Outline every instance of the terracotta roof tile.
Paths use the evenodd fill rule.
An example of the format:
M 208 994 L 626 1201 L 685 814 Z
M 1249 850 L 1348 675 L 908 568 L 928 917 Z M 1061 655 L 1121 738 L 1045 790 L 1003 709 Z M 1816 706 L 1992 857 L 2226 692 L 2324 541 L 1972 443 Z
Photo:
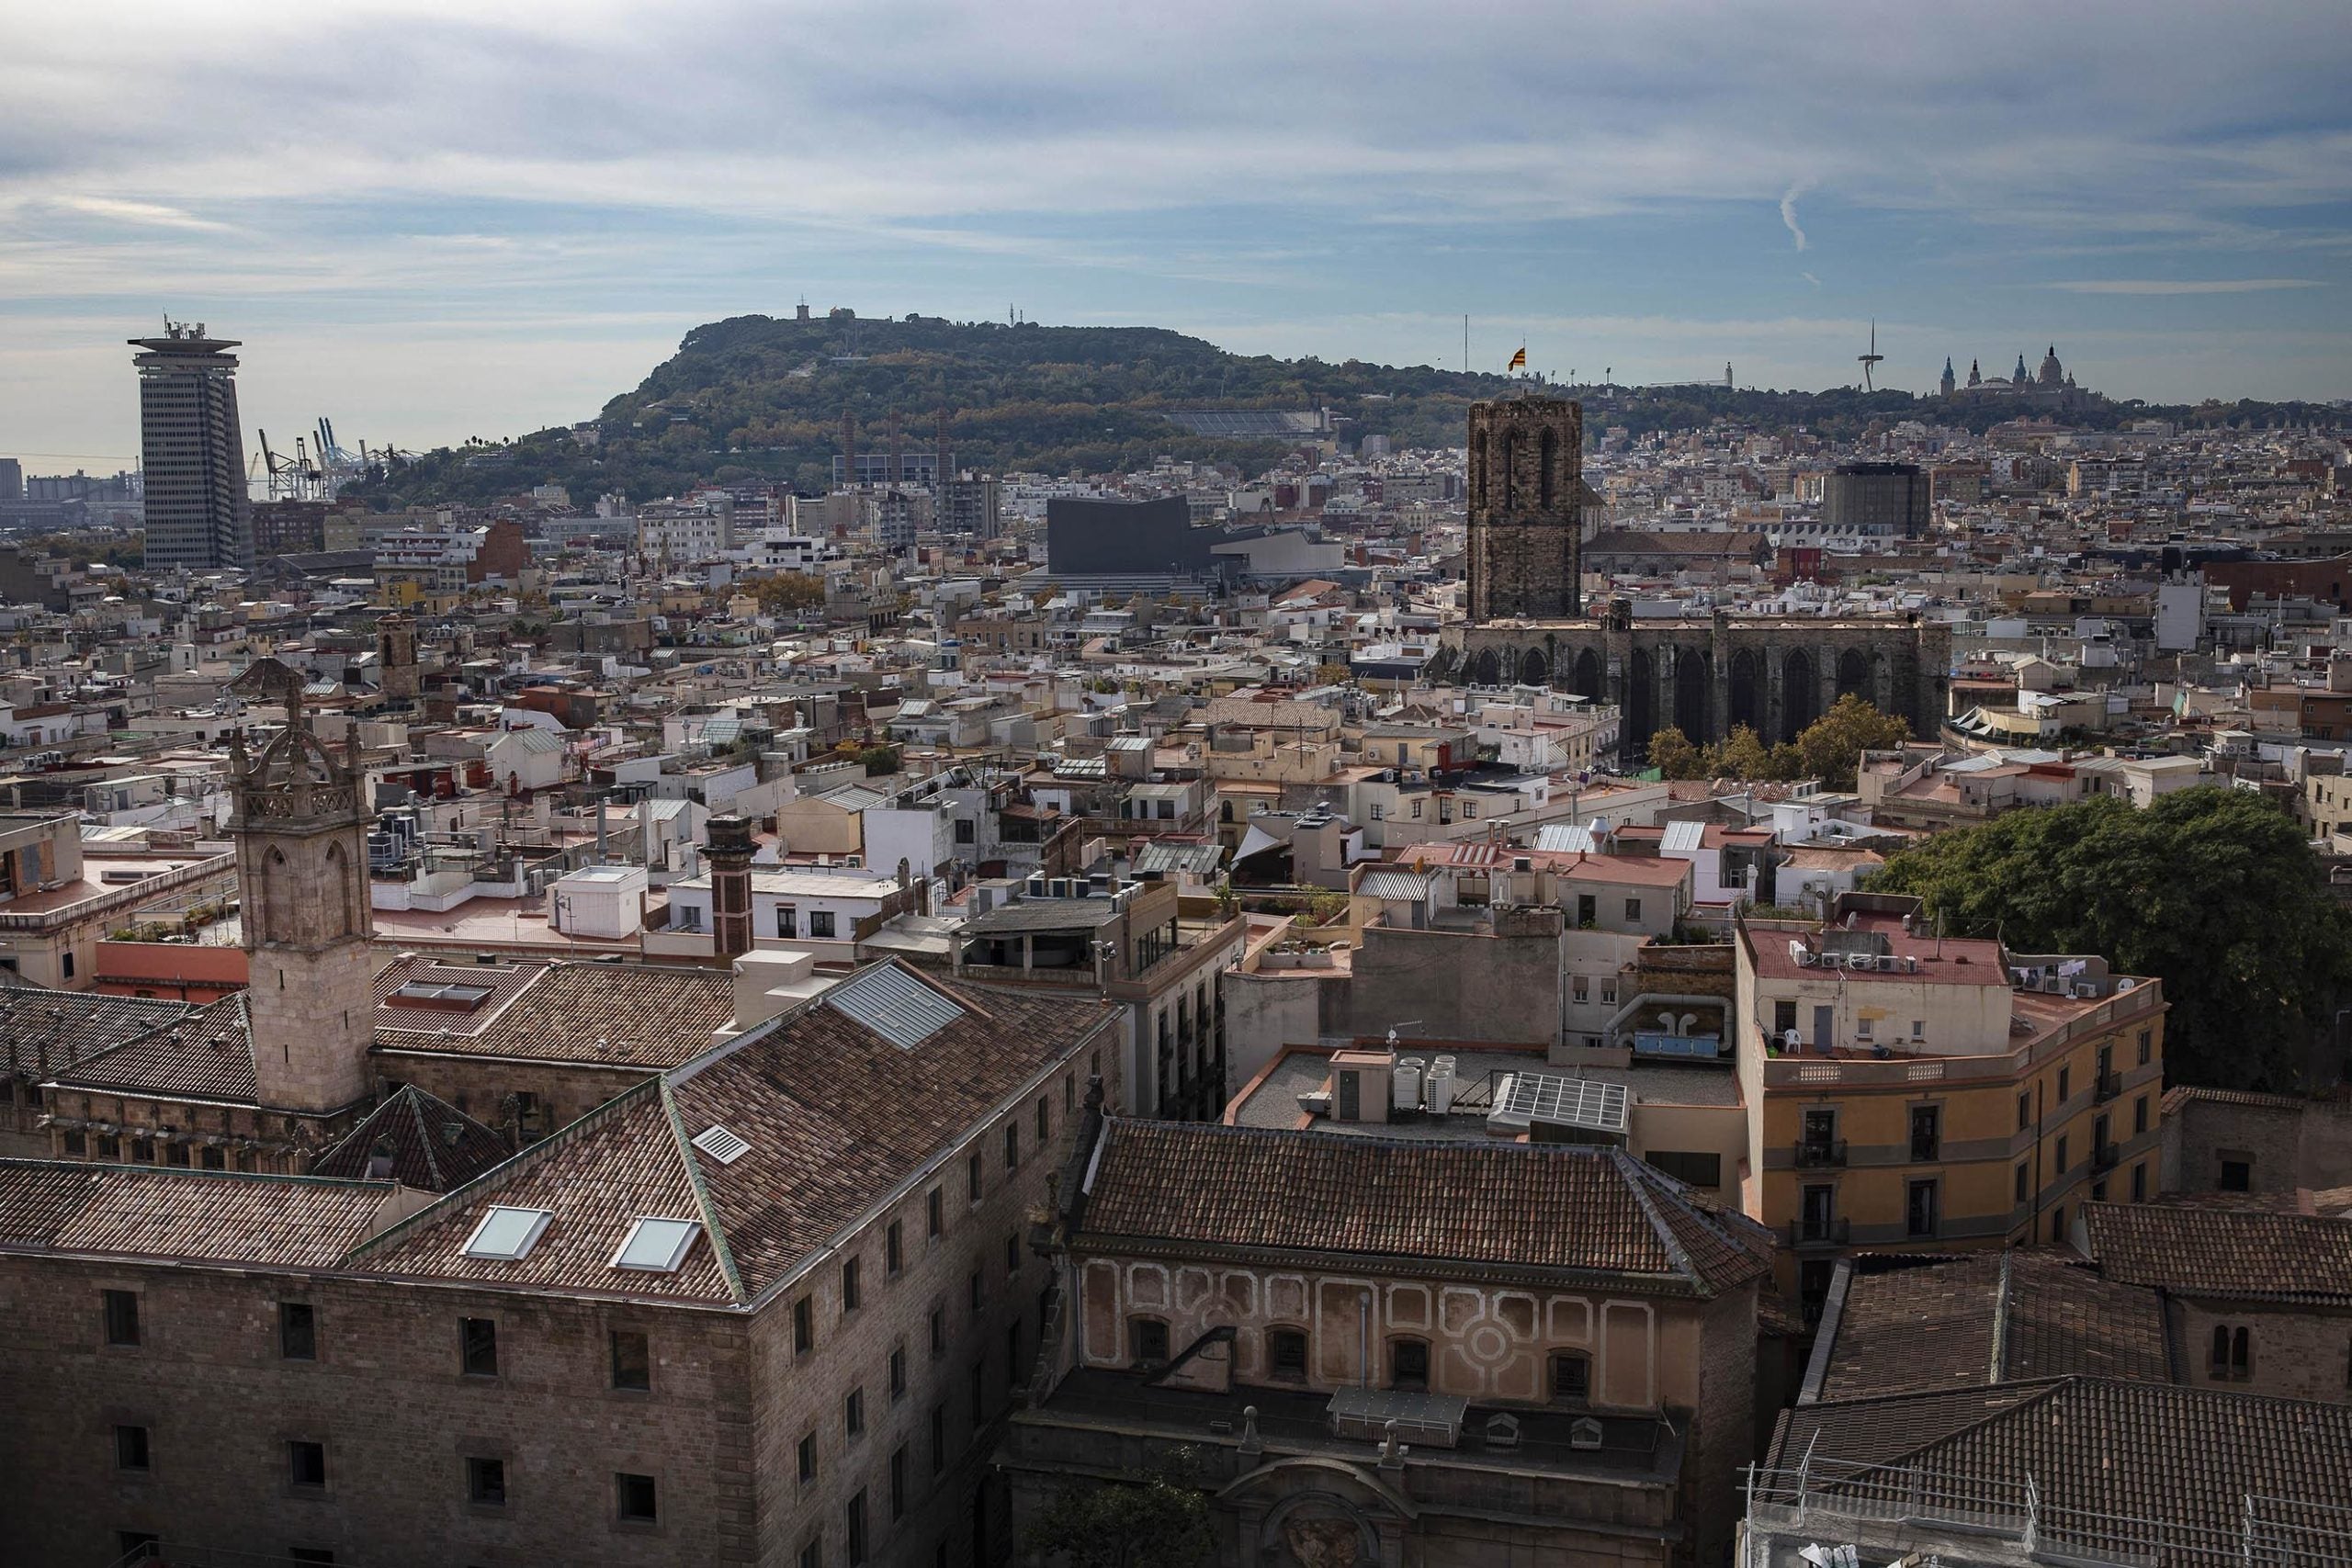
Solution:
M 444 1192 L 464 1184 L 507 1158 L 512 1152 L 497 1133 L 416 1086 L 407 1084 L 389 1098 L 339 1142 L 318 1156 L 311 1168 L 311 1175 L 353 1179 L 366 1178 L 373 1155 L 381 1146 L 391 1158 L 390 1177 L 410 1188 Z
M 1818 1393 L 1821 1399 L 1914 1393 L 2082 1373 L 2169 1381 L 2162 1305 L 2154 1291 L 2110 1280 L 2065 1253 L 2016 1249 L 1934 1259 L 1863 1254 L 1854 1259 Z
M 786 1278 L 811 1251 L 831 1244 L 875 1204 L 967 1135 L 1013 1092 L 1118 1019 L 1114 1007 L 1090 999 L 960 987 L 899 965 L 900 972 L 957 1005 L 959 1016 L 910 1047 L 901 1047 L 818 998 L 619 1097 L 356 1250 L 354 1265 L 390 1272 L 530 1286 L 746 1303 Z M 696 1219 L 707 1226 L 675 1275 L 615 1270 L 610 1261 L 636 1216 Z M 527 1258 L 511 1264 L 465 1257 L 461 1246 L 491 1204 L 547 1208 L 555 1217 Z M 695 1150 L 691 1138 L 721 1124 L 750 1146 L 726 1165 Z
M 663 1070 L 702 1054 L 733 1014 L 732 977 L 723 970 L 625 964 L 549 964 L 518 978 L 477 973 L 463 965 L 435 964 L 415 977 L 437 984 L 492 985 L 494 995 L 471 1014 L 393 1006 L 379 1007 L 377 1030 L 380 1048 L 458 1053 Z
M 2298 1520 L 2329 1532 L 2302 1541 L 2310 1562 L 2343 1562 L 2352 1551 L 2352 1529 L 2339 1508 L 2331 1516 L 2310 1505 L 2340 1505 L 2346 1475 L 2352 1474 L 2352 1407 L 2110 1379 L 2077 1377 L 1979 1391 L 1799 1406 L 1789 1413 L 1777 1443 L 1776 1463 L 1794 1466 L 1809 1450 L 1817 1467 L 1826 1461 L 1914 1466 L 1926 1472 L 2009 1488 L 2030 1476 L 2041 1503 L 2041 1546 L 2059 1556 L 2216 1567 L 2239 1562 L 2249 1497 L 2294 1500 Z M 1986 1403 L 1977 1420 L 1961 1419 L 1971 1398 Z
M 1690 1190 L 1620 1151 L 1543 1145 L 1419 1143 L 1216 1125 L 1121 1120 L 1110 1122 L 1081 1226 L 1092 1241 L 1159 1241 L 1647 1276 L 1661 1289 L 1705 1295 L 1754 1279 L 1769 1266 L 1770 1242 L 1755 1226 L 1708 1207 Z
M 45 1078 L 83 1058 L 137 1039 L 187 1015 L 192 1010 L 176 1001 L 55 990 L 0 983 L 0 1066 L 28 1078 Z
M 98 1253 L 144 1258 L 187 1258 L 303 1267 L 330 1266 L 367 1233 L 390 1190 L 387 1184 L 136 1167 L 0 1159 L 0 1247 Z
M 251 1105 L 257 1101 L 258 1089 L 253 1062 L 249 1022 L 243 993 L 222 998 L 140 1037 L 54 1075 L 54 1081 L 66 1087 Z
M 2082 1210 L 2092 1256 L 2109 1279 L 2167 1289 L 2175 1293 L 2244 1298 L 2288 1299 L 2352 1305 L 2352 1223 L 2319 1216 L 2197 1207 L 2086 1203 Z

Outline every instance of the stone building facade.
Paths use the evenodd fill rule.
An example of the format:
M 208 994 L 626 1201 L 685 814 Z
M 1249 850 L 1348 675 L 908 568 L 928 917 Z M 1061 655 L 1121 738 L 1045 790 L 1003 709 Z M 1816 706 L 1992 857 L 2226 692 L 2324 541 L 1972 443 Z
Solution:
M 1905 717 L 1917 736 L 1934 736 L 1945 718 L 1951 664 L 1950 629 L 1911 616 L 1840 618 L 1715 614 L 1707 619 L 1635 620 L 1629 603 L 1620 599 L 1596 618 L 1525 618 L 1448 628 L 1454 676 L 1473 686 L 1511 682 L 1560 687 L 1621 709 L 1623 750 L 1638 751 L 1657 730 L 1674 726 L 1698 744 L 1722 739 L 1741 724 L 1755 728 L 1769 744 L 1792 739 L 1849 693 L 1861 695 L 1884 712 Z
M 1191 1470 L 1190 1483 L 1209 1493 L 1221 1563 L 1317 1562 L 1437 1568 L 1505 1562 L 1712 1563 L 1727 1548 L 1737 1471 L 1753 1451 L 1757 1286 L 1767 1267 L 1770 1239 L 1619 1150 L 1476 1143 L 1430 1144 L 1160 1122 L 1113 1122 L 1064 1175 L 1054 1258 L 1071 1308 L 1054 1314 L 1029 1407 L 1015 1416 L 998 1463 L 1011 1476 L 1016 1517 L 1035 1517 L 1068 1487 Z
M 1474 624 L 1504 617 L 1555 618 L 1579 615 L 1583 502 L 1581 405 L 1571 400 L 1529 397 L 1473 403 L 1468 413 L 1467 508 L 1469 617 Z
M 1009 1514 L 986 1461 L 1037 1352 L 1049 1273 L 1025 1235 L 1089 1114 L 1088 1079 L 1120 1072 L 1123 1013 L 1096 1000 L 956 987 L 884 963 L 636 1087 L 440 1198 L 391 1182 L 45 1161 L 0 1161 L 0 1290 L 14 1324 L 0 1350 L 14 1417 L 0 1433 L 0 1562 L 108 1562 L 152 1540 L 174 1562 L 223 1551 L 382 1568 L 404 1565 L 931 1563 L 991 1561 L 1009 1544 Z M 650 1222 L 681 1240 L 645 1253 L 639 1234 Z

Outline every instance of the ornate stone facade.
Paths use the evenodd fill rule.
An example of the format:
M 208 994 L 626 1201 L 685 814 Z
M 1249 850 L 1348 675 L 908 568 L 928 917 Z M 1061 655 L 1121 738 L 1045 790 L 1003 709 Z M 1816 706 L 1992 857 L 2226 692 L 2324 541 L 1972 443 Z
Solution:
M 1532 397 L 1474 403 L 1469 410 L 1467 477 L 1469 617 L 1475 623 L 1512 616 L 1542 618 L 1577 615 L 1581 609 L 1579 579 L 1583 505 L 1581 405 L 1570 400 Z
M 1792 739 L 1849 692 L 1909 722 L 1914 735 L 1933 736 L 1945 717 L 1951 658 L 1949 627 L 1914 616 L 1843 618 L 1716 614 L 1705 620 L 1636 621 L 1622 599 L 1596 618 L 1513 620 L 1450 630 L 1455 678 L 1471 684 L 1521 683 L 1561 687 L 1620 708 L 1625 760 L 1634 761 L 1651 735 L 1672 725 L 1699 744 L 1722 739 L 1741 724 L 1755 728 L 1768 744 Z
M 277 697 L 287 705 L 288 727 L 259 752 L 246 758 L 242 745 L 232 746 L 232 834 L 237 843 L 243 945 L 250 955 L 251 979 L 246 994 L 258 1100 L 264 1108 L 317 1113 L 336 1111 L 368 1099 L 375 1007 L 363 777 L 351 761 L 330 753 L 303 723 L 299 676 L 274 660 L 262 660 L 239 678 L 236 690 Z

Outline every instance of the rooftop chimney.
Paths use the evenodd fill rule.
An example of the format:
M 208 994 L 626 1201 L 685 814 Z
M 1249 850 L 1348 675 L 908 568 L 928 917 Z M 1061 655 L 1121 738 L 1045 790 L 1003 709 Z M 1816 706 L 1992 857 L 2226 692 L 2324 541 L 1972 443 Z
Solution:
M 752 945 L 752 882 L 750 869 L 753 850 L 751 821 L 737 814 L 730 813 L 709 818 L 707 853 L 712 873 L 714 951 L 718 957 L 730 959 L 748 952 Z

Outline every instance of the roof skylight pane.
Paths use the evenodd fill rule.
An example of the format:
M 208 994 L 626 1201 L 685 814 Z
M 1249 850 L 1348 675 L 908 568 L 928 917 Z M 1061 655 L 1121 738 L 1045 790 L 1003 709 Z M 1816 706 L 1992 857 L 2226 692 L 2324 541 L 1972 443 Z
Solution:
M 662 1272 L 675 1272 L 702 1228 L 698 1222 L 656 1217 L 638 1217 L 611 1262 L 614 1268 Z
M 487 1213 L 461 1248 L 468 1257 L 514 1262 L 526 1258 L 551 1222 L 551 1211 L 494 1204 Z

